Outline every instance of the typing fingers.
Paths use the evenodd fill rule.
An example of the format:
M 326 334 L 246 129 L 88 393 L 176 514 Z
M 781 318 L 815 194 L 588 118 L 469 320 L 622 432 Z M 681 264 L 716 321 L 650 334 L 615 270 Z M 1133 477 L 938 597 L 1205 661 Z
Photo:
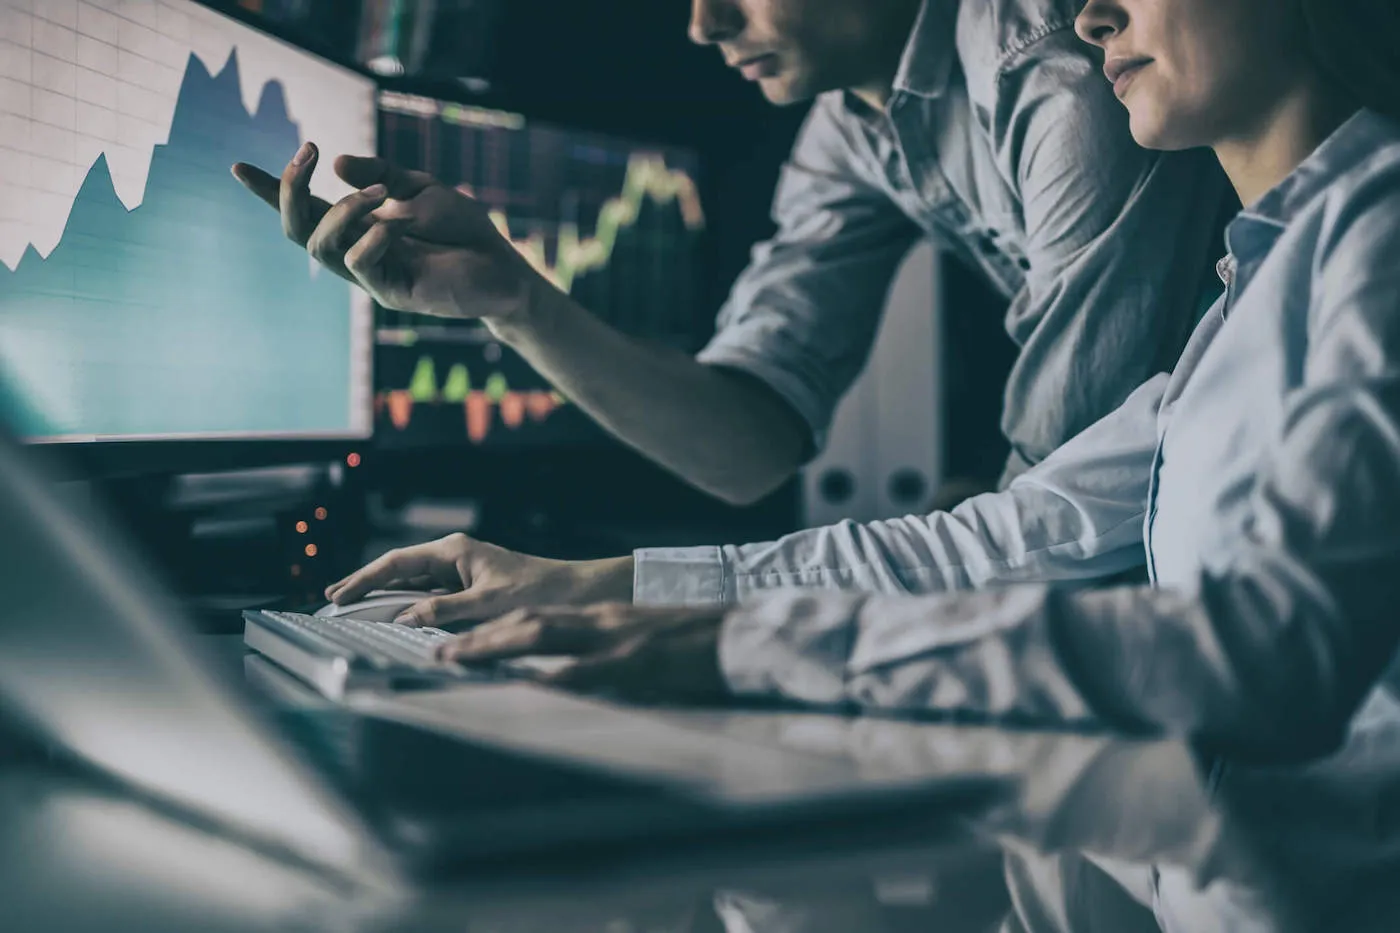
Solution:
M 478 663 L 534 655 L 571 655 L 588 653 L 604 648 L 612 638 L 612 631 L 593 608 L 559 607 L 547 608 L 517 609 L 461 635 L 441 649 L 442 658 L 463 663 Z

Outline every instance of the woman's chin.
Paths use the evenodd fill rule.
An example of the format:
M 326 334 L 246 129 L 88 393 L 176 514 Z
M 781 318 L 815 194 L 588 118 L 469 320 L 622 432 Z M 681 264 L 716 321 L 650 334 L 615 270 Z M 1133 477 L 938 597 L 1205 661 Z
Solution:
M 1164 151 L 1178 151 L 1197 147 L 1202 144 L 1194 139 L 1194 134 L 1183 132 L 1181 126 L 1175 126 L 1158 111 L 1148 111 L 1145 107 L 1130 110 L 1130 127 L 1132 136 L 1138 145 L 1146 149 Z

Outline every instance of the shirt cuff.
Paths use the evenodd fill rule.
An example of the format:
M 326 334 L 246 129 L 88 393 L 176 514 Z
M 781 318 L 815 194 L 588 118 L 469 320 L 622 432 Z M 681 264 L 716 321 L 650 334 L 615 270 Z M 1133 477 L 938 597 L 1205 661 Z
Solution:
M 722 333 L 716 340 L 699 352 L 695 358 L 702 364 L 732 369 L 751 376 L 766 385 L 793 408 L 806 424 L 812 436 L 814 451 L 819 451 L 825 445 L 832 411 L 803 379 L 765 355 L 754 351 L 751 346 L 727 342 L 734 339 L 749 340 L 749 335 L 740 336 Z
M 728 581 L 721 549 L 716 547 L 640 549 L 633 553 L 635 562 L 633 600 L 637 605 L 685 605 L 696 606 L 721 605 L 734 601 L 732 581 Z

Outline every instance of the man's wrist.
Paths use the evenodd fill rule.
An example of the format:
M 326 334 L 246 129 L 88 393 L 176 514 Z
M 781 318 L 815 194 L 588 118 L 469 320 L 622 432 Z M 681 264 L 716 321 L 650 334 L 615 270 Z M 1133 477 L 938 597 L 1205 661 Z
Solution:
M 522 289 L 523 295 L 518 308 L 509 315 L 483 318 L 482 322 L 496 338 L 509 346 L 516 347 L 538 339 L 540 335 L 551 329 L 570 299 L 531 268 L 526 274 L 528 278 Z
M 633 602 L 633 591 L 635 568 L 634 556 L 628 555 L 623 557 L 596 560 L 588 562 L 587 574 L 588 580 L 585 586 L 587 602 Z

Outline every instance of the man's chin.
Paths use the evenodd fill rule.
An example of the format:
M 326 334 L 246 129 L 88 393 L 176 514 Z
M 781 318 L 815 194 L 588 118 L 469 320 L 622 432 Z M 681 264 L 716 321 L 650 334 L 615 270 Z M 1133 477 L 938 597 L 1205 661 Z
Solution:
M 758 83 L 762 94 L 769 103 L 781 107 L 807 102 L 817 95 L 810 93 L 805 93 L 803 88 L 785 77 L 780 75 L 765 79 L 761 79 Z

